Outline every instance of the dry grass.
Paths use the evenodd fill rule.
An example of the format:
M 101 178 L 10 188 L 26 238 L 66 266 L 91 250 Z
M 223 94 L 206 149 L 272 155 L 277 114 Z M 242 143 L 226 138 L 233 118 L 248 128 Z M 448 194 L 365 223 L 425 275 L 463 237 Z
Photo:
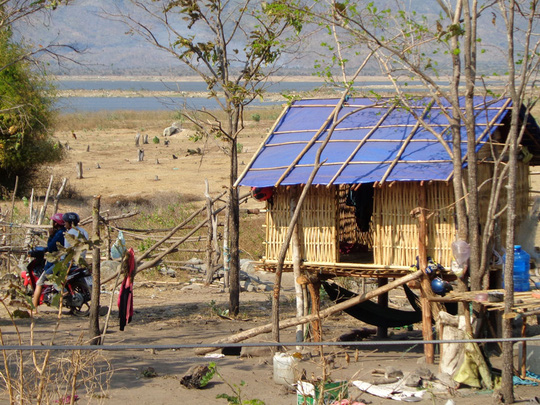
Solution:
M 167 111 L 137 111 L 123 110 L 121 111 L 105 111 L 78 113 L 62 114 L 58 115 L 55 124 L 55 131 L 81 131 L 97 129 L 103 130 L 118 129 L 125 129 L 137 131 L 147 131 L 157 128 L 163 129 L 175 122 L 183 121 L 181 112 Z M 246 109 L 245 114 L 246 121 L 254 120 L 254 116 L 258 115 L 261 121 L 268 120 L 275 120 L 280 114 L 282 107 L 280 106 L 260 107 Z M 224 111 L 209 111 L 217 118 L 222 120 L 226 119 Z
M 58 116 L 55 125 L 55 130 L 60 131 L 80 131 L 96 129 L 120 129 L 145 130 L 156 127 L 163 128 L 170 125 L 174 121 L 179 119 L 178 113 L 167 111 L 99 111 L 97 112 L 88 112 L 82 113 L 62 114 Z

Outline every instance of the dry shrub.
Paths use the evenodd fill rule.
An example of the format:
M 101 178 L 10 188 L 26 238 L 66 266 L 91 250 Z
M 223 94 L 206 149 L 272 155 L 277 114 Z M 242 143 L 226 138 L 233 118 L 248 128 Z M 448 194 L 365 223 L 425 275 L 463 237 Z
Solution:
M 28 349 L 16 350 L 0 349 L 3 364 L 0 368 L 0 396 L 8 399 L 10 404 L 71 404 L 80 399 L 77 403 L 90 402 L 100 397 L 100 404 L 106 396 L 112 374 L 111 366 L 98 350 L 40 350 Z M 26 297 L 19 284 L 19 291 L 12 301 L 13 294 L 3 293 L 0 299 L 0 307 L 11 323 L 11 327 L 3 326 L 0 330 L 0 345 L 32 346 L 36 344 L 34 338 L 35 319 L 32 317 L 29 325 L 27 321 L 20 321 L 14 317 L 28 314 L 31 307 L 30 298 L 22 299 L 16 297 Z M 62 320 L 62 308 L 60 307 L 52 335 L 51 346 L 56 346 L 65 343 L 56 341 L 55 337 Z M 83 332 L 75 342 L 75 346 L 86 344 Z M 10 311 L 12 305 L 16 305 L 18 309 Z

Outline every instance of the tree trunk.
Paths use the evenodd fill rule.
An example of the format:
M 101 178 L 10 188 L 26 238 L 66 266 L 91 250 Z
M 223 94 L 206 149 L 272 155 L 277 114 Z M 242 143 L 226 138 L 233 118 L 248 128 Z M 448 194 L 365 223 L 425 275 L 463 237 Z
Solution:
M 432 321 L 431 304 L 428 299 L 429 292 L 431 289 L 429 278 L 425 271 L 427 267 L 427 249 L 426 245 L 427 239 L 427 222 L 425 209 L 426 205 L 426 190 L 423 181 L 420 185 L 419 196 L 419 210 L 418 214 L 419 228 L 419 241 L 418 254 L 420 270 L 421 270 L 423 274 L 421 278 L 421 286 L 422 322 L 422 334 L 424 340 L 432 340 L 433 336 L 432 329 Z M 425 358 L 427 364 L 434 364 L 434 344 L 426 344 L 424 347 Z
M 92 261 L 92 279 L 93 285 L 92 285 L 90 309 L 89 330 L 91 338 L 90 343 L 92 345 L 100 345 L 100 337 L 101 333 L 99 323 L 100 293 L 100 247 L 95 246 L 93 250 Z M 99 217 L 100 207 L 100 196 L 95 196 L 93 203 L 93 240 L 99 240 L 100 235 L 100 231 L 99 227 L 100 223 Z
M 237 141 L 234 137 L 231 142 L 231 159 L 230 172 L 229 199 L 230 241 L 229 245 L 230 259 L 229 294 L 229 313 L 233 316 L 237 316 L 239 312 L 239 305 L 240 285 L 239 274 L 240 270 L 239 265 L 239 210 L 238 191 L 234 186 L 237 176 Z
M 466 83 L 465 102 L 465 118 L 464 123 L 466 128 L 467 138 L 467 155 L 468 197 L 469 240 L 470 248 L 469 271 L 471 282 L 471 290 L 480 290 L 482 283 L 482 277 L 480 269 L 480 249 L 481 245 L 480 234 L 480 216 L 478 204 L 478 178 L 477 173 L 476 130 L 474 102 L 476 70 L 476 8 L 471 9 L 468 1 L 463 1 L 463 10 L 465 33 L 463 41 L 464 59 L 464 70 Z
M 520 104 L 514 103 L 512 110 L 512 117 L 511 128 L 508 135 L 509 151 L 507 197 L 507 218 L 506 241 L 506 259 L 504 267 L 504 280 L 505 290 L 504 313 L 502 327 L 502 338 L 512 338 L 512 320 L 509 316 L 512 312 L 512 307 L 514 303 L 514 284 L 513 277 L 514 255 L 515 228 L 516 212 L 516 199 L 515 190 L 517 179 L 517 156 L 518 152 L 517 135 L 519 108 Z M 503 361 L 502 374 L 502 385 L 501 392 L 505 403 L 514 403 L 513 380 L 513 342 L 503 342 L 503 350 L 502 357 Z

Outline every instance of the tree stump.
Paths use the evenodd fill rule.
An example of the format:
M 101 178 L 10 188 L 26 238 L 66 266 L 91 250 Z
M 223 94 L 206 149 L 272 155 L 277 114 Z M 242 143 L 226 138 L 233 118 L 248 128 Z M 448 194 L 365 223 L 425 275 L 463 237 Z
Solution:
M 135 146 L 138 147 L 139 147 L 140 140 L 141 134 L 139 133 L 137 133 L 135 137 Z
M 77 179 L 82 179 L 83 177 L 83 166 L 82 162 L 77 162 Z
M 139 149 L 138 154 L 138 162 L 143 161 L 144 157 L 144 151 L 143 149 Z

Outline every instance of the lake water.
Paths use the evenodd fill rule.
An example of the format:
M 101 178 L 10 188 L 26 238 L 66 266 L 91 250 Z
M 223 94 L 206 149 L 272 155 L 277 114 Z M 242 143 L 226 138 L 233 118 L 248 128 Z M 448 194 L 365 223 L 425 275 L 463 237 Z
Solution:
M 166 110 L 177 111 L 185 106 L 191 109 L 198 109 L 202 108 L 213 109 L 219 108 L 216 101 L 202 97 L 70 97 L 61 98 L 57 100 L 55 107 L 62 113 L 126 110 L 147 111 Z M 180 82 L 162 81 L 102 81 L 58 80 L 57 84 L 58 90 L 93 90 L 162 91 L 181 92 L 207 92 L 207 87 L 204 82 L 196 81 L 190 82 L 186 81 Z M 314 90 L 323 86 L 321 82 L 302 81 L 304 82 L 284 82 L 272 83 L 267 89 L 267 93 L 298 92 L 305 92 Z M 378 81 L 370 81 L 368 77 L 359 80 L 357 86 L 362 89 L 372 89 L 379 91 L 390 83 Z M 285 102 L 263 101 L 256 99 L 249 105 L 257 106 L 281 104 Z M 424 90 L 419 81 L 409 81 L 409 86 L 416 86 L 415 93 Z M 491 85 L 499 84 L 499 79 L 491 78 Z M 444 86 L 449 84 L 442 79 L 439 84 Z
M 136 91 L 140 90 L 149 91 L 175 91 L 196 92 L 207 91 L 207 87 L 206 83 L 199 81 L 186 82 L 154 81 L 89 81 L 67 80 L 59 80 L 56 82 L 59 90 L 127 90 Z M 306 81 L 304 82 L 280 82 L 268 84 L 267 91 L 272 93 L 290 91 L 308 91 L 313 90 L 323 85 L 321 82 L 312 82 Z
M 202 108 L 213 109 L 220 108 L 215 100 L 205 98 L 189 97 L 60 97 L 54 106 L 62 113 L 84 112 L 129 110 L 142 111 L 170 110 L 175 111 L 185 106 L 191 109 L 198 109 Z M 59 90 L 117 90 L 140 91 L 203 92 L 207 90 L 205 82 L 167 82 L 145 81 L 93 81 L 59 80 L 57 86 Z M 319 82 L 278 82 L 268 87 L 267 91 L 271 93 L 277 93 L 295 91 L 311 91 L 323 85 Z M 257 99 L 249 105 L 254 106 L 281 104 L 283 102 L 267 101 L 261 101 Z
M 135 111 L 159 111 L 166 110 L 177 111 L 185 106 L 187 109 L 202 109 L 200 108 L 214 109 L 220 108 L 216 101 L 204 98 L 184 98 L 178 97 L 172 98 L 158 97 L 59 97 L 54 107 L 62 113 L 66 113 L 106 111 L 130 110 Z M 278 102 L 263 102 L 256 100 L 249 105 L 256 106 L 282 104 Z

